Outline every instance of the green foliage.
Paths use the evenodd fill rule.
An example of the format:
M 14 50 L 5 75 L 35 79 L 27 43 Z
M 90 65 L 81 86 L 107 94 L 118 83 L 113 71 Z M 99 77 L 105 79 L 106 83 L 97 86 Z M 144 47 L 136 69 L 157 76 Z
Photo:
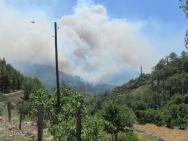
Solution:
M 186 14 L 187 17 L 188 15 L 187 16 L 188 13 L 188 0 L 179 0 L 181 5 L 180 7 Z
M 132 127 L 132 126 L 135 121 L 135 119 L 136 119 L 134 114 L 132 110 L 124 106 L 120 106 L 112 103 L 110 103 L 105 109 L 103 116 L 103 117 L 105 121 L 105 131 L 108 133 L 112 134 L 116 134 L 122 131 L 125 131 L 125 127 Z
M 18 113 L 23 115 L 24 116 L 29 115 L 32 110 L 31 103 L 24 101 L 20 102 L 17 104 Z
M 138 121 L 143 124 L 146 123 L 152 123 L 158 125 L 164 125 L 165 123 L 164 124 L 163 113 L 161 111 L 152 109 L 148 109 L 143 111 L 140 110 L 136 111 L 136 114 L 138 118 Z
M 53 136 L 55 141 L 76 141 L 75 135 L 76 135 L 75 125 L 75 121 L 73 118 L 65 121 L 62 121 L 57 124 L 55 124 L 51 125 L 50 130 L 50 132 Z
M 0 92 L 6 93 L 12 91 L 16 90 L 20 90 L 22 86 L 22 84 L 24 77 L 16 70 L 9 64 L 6 63 L 5 59 L 0 60 Z
M 103 120 L 101 119 L 96 118 L 98 117 L 87 117 L 84 122 L 82 136 L 82 141 L 103 141 L 101 140 L 102 138 L 102 132 L 104 124 Z
M 95 113 L 100 113 L 101 107 L 105 107 L 105 105 L 109 105 L 110 102 L 117 103 L 122 106 L 131 108 L 133 110 L 137 117 L 138 122 L 143 123 L 151 123 L 162 126 L 174 127 L 178 127 L 183 129 L 188 127 L 187 122 L 188 120 L 184 113 L 188 113 L 186 111 L 188 104 L 188 52 L 183 51 L 180 56 L 174 53 L 168 54 L 170 55 L 160 60 L 157 64 L 153 69 L 152 73 L 148 74 L 144 74 L 133 80 L 131 80 L 126 84 L 116 88 L 111 92 L 96 98 L 91 103 L 91 107 L 95 107 L 94 108 Z M 109 122 L 107 122 L 109 129 L 113 131 L 117 128 Z M 114 109 L 112 107 L 108 109 Z M 96 104 L 99 103 L 99 106 Z
M 37 111 L 37 107 L 41 104 L 44 108 L 46 117 L 45 120 L 49 120 L 50 122 L 49 130 L 50 132 L 53 136 L 55 141 L 72 141 L 76 140 L 76 110 L 80 107 L 81 107 L 82 129 L 82 134 L 81 136 L 83 141 L 100 141 L 102 137 L 101 135 L 103 127 L 103 121 L 99 119 L 96 117 L 89 117 L 88 114 L 86 106 L 84 102 L 83 96 L 82 96 L 75 90 L 65 85 L 64 85 L 62 89 L 60 98 L 61 104 L 61 112 L 57 113 L 56 110 L 56 95 L 55 93 L 51 94 L 47 90 L 43 89 L 39 89 L 34 92 L 31 96 L 30 102 L 33 110 L 33 115 L 35 115 Z
M 25 78 L 23 84 L 24 95 L 23 99 L 25 100 L 29 100 L 31 93 L 35 92 L 34 91 L 39 89 L 43 87 L 41 83 L 38 79 L 34 78 Z
M 187 127 L 188 123 L 188 105 L 186 104 L 182 104 L 178 105 L 174 104 L 175 105 L 171 105 L 166 109 L 165 118 L 166 122 L 168 127 L 178 126 L 181 129 L 185 129 Z
M 23 76 L 20 72 L 15 69 L 9 64 L 7 64 L 5 59 L 0 60 L 0 93 L 7 93 L 18 90 L 23 90 L 25 91 L 24 98 L 27 99 L 29 98 L 29 95 L 34 88 L 38 88 L 38 86 L 42 86 L 41 85 L 40 81 L 35 78 L 28 78 Z

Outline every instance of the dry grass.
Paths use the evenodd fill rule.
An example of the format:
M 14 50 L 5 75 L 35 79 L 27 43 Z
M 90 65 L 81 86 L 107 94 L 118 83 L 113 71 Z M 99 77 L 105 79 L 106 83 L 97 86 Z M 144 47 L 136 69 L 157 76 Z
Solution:
M 157 136 L 168 140 L 169 141 L 188 141 L 188 132 L 187 130 L 183 131 L 185 130 L 171 129 L 164 127 L 159 127 L 155 125 L 149 124 L 145 124 L 147 125 L 135 125 L 134 128 L 137 129 L 144 131 L 144 132 L 152 134 Z
M 139 133 L 137 132 L 138 137 L 140 141 L 155 141 L 153 139 L 149 137 L 142 133 Z

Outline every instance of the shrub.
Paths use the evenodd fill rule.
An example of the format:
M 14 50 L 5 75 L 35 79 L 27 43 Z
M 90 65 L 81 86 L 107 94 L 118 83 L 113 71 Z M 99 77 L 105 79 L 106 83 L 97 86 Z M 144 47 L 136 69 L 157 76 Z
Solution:
M 152 123 L 160 126 L 163 125 L 164 125 L 164 119 L 163 114 L 160 110 L 148 109 L 149 110 L 141 111 L 136 111 L 136 115 L 137 117 L 139 122 L 143 124 L 148 123 Z

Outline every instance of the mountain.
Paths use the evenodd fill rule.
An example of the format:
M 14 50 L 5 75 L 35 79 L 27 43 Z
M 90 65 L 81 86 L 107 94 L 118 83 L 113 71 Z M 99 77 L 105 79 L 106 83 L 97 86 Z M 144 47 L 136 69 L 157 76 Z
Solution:
M 46 87 L 51 88 L 55 88 L 56 84 L 56 79 L 55 68 L 51 66 L 39 64 L 32 64 L 20 63 L 16 63 L 14 66 L 22 73 L 27 76 L 34 77 L 38 78 Z M 77 89 L 82 91 L 86 91 L 87 93 L 94 92 L 103 92 L 111 90 L 115 87 L 115 85 L 103 84 L 96 84 L 96 85 L 89 83 L 83 81 L 80 77 L 76 76 L 71 76 L 61 71 L 59 72 L 60 82 L 62 84 L 64 82 L 69 85 Z

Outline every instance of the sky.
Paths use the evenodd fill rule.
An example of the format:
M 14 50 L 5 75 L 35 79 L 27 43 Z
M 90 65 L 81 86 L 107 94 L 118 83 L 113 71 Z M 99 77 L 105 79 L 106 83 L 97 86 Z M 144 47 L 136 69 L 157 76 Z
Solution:
M 166 56 L 172 52 L 179 53 L 185 49 L 184 44 L 184 35 L 187 28 L 187 20 L 184 14 L 179 7 L 179 0 L 157 0 L 153 1 L 149 0 L 136 1 L 130 0 L 47 0 L 0 0 L 0 56 L 4 56 L 11 61 L 23 61 L 32 63 L 53 64 L 53 51 L 51 47 L 53 46 L 53 22 L 57 21 L 59 26 L 58 37 L 58 44 L 60 52 L 60 69 L 65 72 L 72 75 L 76 75 L 89 82 L 96 83 L 111 83 L 111 79 L 116 77 L 121 78 L 128 76 L 130 71 L 139 71 L 141 64 L 145 72 L 150 72 L 159 59 Z M 35 21 L 34 25 L 29 21 Z M 123 83 L 123 80 L 116 82 Z

